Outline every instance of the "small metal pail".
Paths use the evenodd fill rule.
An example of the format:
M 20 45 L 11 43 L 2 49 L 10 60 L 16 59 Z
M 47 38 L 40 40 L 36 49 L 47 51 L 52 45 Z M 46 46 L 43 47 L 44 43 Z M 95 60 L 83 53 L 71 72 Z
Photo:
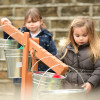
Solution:
M 85 100 L 85 90 L 83 89 L 62 89 L 58 90 L 52 90 L 44 91 L 40 91 L 39 95 L 39 99 L 42 100 Z
M 34 73 L 33 71 L 33 99 L 38 100 L 85 100 L 85 94 L 86 90 L 84 89 L 66 89 L 64 88 L 63 84 L 64 86 L 63 82 L 64 84 L 64 79 L 68 78 L 67 77 L 67 73 L 66 75 L 61 77 L 62 78 L 54 78 L 52 77 L 55 73 L 46 72 L 56 66 L 60 65 L 58 64 L 56 65 L 55 65 L 50 68 L 44 72 Z M 82 77 L 79 72 L 75 69 L 73 67 L 69 66 L 69 68 L 71 68 L 79 75 L 83 82 L 84 84 L 84 81 Z M 41 60 L 40 58 L 40 60 L 35 63 L 33 67 L 32 65 L 32 69 L 36 64 L 36 63 L 40 61 Z M 46 57 L 42 58 L 43 59 L 48 57 Z M 39 77 L 38 75 L 39 73 Z M 63 88 L 65 89 L 61 89 Z
M 55 73 L 47 72 L 45 75 L 44 72 L 40 71 L 41 72 L 33 72 L 33 93 L 32 91 L 33 95 L 33 99 L 37 99 L 36 100 L 38 99 L 38 92 L 41 91 L 49 90 L 56 89 L 54 90 L 58 89 L 61 89 L 62 87 L 62 82 L 64 78 L 64 76 L 61 77 L 63 78 L 52 78 Z M 41 79 L 41 83 L 40 80 L 40 79 Z M 39 84 L 39 89 L 38 87 Z M 44 77 L 43 75 L 44 73 Z M 40 84 L 38 83 L 40 82 Z M 41 78 L 42 77 L 42 80 Z
M 21 78 L 22 76 L 22 61 L 23 53 L 23 49 L 6 49 L 5 51 L 6 61 L 8 73 L 8 78 Z M 28 58 L 29 61 L 27 62 L 29 62 L 28 65 L 31 69 L 31 63 L 32 63 L 31 59 L 32 61 L 30 54 Z
M 0 39 L 0 60 L 6 60 L 4 50 L 7 49 L 16 49 L 17 47 L 17 43 L 18 45 L 17 41 L 13 40 L 4 39 Z

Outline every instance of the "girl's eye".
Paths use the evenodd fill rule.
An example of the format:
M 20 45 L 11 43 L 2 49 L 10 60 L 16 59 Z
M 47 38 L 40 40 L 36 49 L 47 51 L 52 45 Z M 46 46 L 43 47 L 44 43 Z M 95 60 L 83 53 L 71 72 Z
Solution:
M 33 21 L 33 23 L 36 23 L 38 21 Z
M 79 35 L 76 35 L 74 36 L 79 37 Z
M 31 23 L 31 21 L 29 21 L 26 23 Z
M 36 23 L 38 21 L 32 21 L 34 22 L 30 21 L 26 23 Z
M 82 35 L 85 37 L 88 35 L 86 34 Z

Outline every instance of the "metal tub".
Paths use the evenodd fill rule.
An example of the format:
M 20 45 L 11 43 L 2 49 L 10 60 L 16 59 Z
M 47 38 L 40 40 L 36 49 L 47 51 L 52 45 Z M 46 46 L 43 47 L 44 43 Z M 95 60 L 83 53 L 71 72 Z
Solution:
M 33 99 L 38 100 L 85 100 L 85 95 L 86 91 L 85 87 L 84 89 L 79 89 L 81 88 L 75 87 L 78 89 L 73 89 L 71 86 L 70 88 L 68 84 L 66 88 L 64 85 L 65 80 L 67 77 L 66 75 L 60 78 L 52 78 L 52 76 L 56 73 L 50 73 L 46 71 L 47 72 L 33 73 Z M 75 70 L 79 75 L 81 78 L 84 84 L 84 81 L 82 77 L 78 72 L 78 71 Z
M 22 76 L 22 61 L 23 53 L 23 49 L 6 49 L 5 51 L 6 61 L 8 73 L 8 78 L 21 78 Z M 30 54 L 28 60 L 29 60 L 28 63 L 29 61 L 28 66 L 30 71 L 32 60 Z
M 39 95 L 38 93 L 39 97 L 37 100 L 85 100 L 85 89 L 61 89 L 59 90 L 52 90 L 44 91 L 40 91 Z

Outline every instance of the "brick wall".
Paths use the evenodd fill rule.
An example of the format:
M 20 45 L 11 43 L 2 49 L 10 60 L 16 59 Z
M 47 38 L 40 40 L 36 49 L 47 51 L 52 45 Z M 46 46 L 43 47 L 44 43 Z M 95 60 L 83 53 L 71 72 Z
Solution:
M 58 48 L 59 44 L 59 40 L 62 38 L 67 36 L 68 32 L 68 27 L 71 21 L 77 16 L 91 16 L 93 19 L 95 23 L 95 26 L 96 32 L 100 34 L 100 0 L 18 0 L 0 0 L 0 18 L 4 17 L 8 17 L 14 24 L 15 27 L 21 27 L 23 25 L 23 21 L 26 10 L 30 8 L 35 7 L 39 8 L 42 13 L 43 17 L 44 20 L 46 24 L 48 29 L 53 35 L 53 37 Z M 1 33 L 0 31 L 0 38 L 2 38 L 2 32 L 0 28 Z

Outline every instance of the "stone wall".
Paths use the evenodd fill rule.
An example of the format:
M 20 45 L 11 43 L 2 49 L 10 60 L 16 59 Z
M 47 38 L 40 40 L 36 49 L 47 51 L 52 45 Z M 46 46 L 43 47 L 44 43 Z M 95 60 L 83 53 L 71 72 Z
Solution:
M 77 16 L 91 16 L 93 19 L 95 23 L 95 26 L 96 32 L 100 34 L 100 0 L 0 0 L 0 18 L 4 17 L 8 17 L 13 23 L 16 28 L 21 27 L 22 27 L 23 23 L 24 16 L 27 9 L 34 7 L 35 7 L 39 8 L 42 13 L 44 21 L 45 22 L 48 29 L 53 35 L 53 37 L 58 48 L 59 44 L 59 40 L 63 39 L 62 38 L 67 36 L 68 32 L 68 28 L 71 21 Z M 0 29 L 1 33 L 0 31 L 0 38 L 4 37 L 2 35 L 2 30 Z
M 13 24 L 16 28 L 21 27 L 22 27 L 23 23 L 24 16 L 26 12 L 29 8 L 35 7 L 39 8 L 42 13 L 43 17 L 44 20 L 49 31 L 53 34 L 53 38 L 55 41 L 57 48 L 59 48 L 59 44 L 60 45 L 64 44 L 60 42 L 61 39 L 62 41 L 64 37 L 67 37 L 69 26 L 70 22 L 77 16 L 88 16 L 92 17 L 95 23 L 95 26 L 96 32 L 100 34 L 100 0 L 0 0 L 0 18 L 5 17 L 9 18 L 13 23 Z M 7 100 L 14 100 L 10 98 L 14 97 L 13 96 L 14 86 L 11 79 L 8 79 L 7 70 L 6 64 L 5 61 L 0 60 L 0 96 L 0 100 L 4 99 Z M 1 28 L 0 29 L 0 38 L 3 38 L 3 36 Z

